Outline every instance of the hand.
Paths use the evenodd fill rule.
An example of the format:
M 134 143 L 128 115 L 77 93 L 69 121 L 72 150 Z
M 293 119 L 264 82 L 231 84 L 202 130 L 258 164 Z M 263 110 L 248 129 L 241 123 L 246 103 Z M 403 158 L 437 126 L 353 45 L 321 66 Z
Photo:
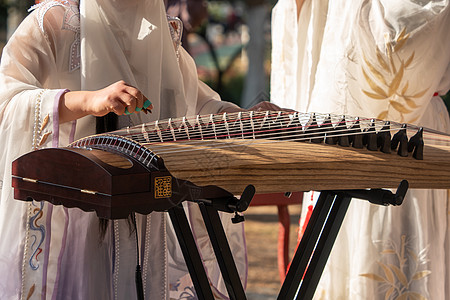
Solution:
M 283 111 L 294 112 L 294 110 L 285 108 L 281 108 L 277 105 L 273 103 L 267 101 L 263 101 L 261 102 L 260 102 L 254 106 L 248 109 L 250 111 Z
M 274 111 L 278 111 L 282 110 L 280 107 L 275 104 L 271 103 L 267 101 L 263 101 L 261 102 L 260 102 L 248 109 L 250 111 L 265 111 L 269 110 Z
M 149 100 L 137 89 L 127 84 L 123 81 L 118 81 L 101 90 L 93 91 L 81 91 L 69 92 L 63 95 L 60 100 L 59 113 L 60 122 L 62 123 L 78 119 L 87 115 L 99 116 L 103 116 L 110 112 L 120 115 L 128 112 L 128 114 L 141 111 L 147 112 L 153 108 Z
M 127 84 L 123 81 L 119 81 L 103 89 L 89 93 L 89 96 L 85 102 L 86 109 L 87 113 L 96 116 L 103 116 L 110 112 L 113 112 L 118 115 L 121 115 L 127 112 L 129 113 L 138 112 L 142 109 L 146 100 L 145 96 L 137 89 Z

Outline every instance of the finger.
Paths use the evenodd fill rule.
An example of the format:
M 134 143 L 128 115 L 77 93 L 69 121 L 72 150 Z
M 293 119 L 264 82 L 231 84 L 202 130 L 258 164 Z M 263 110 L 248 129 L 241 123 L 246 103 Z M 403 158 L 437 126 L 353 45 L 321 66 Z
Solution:
M 125 113 L 125 110 L 126 106 L 120 101 L 112 101 L 110 105 L 110 112 L 112 112 L 118 115 L 121 115 Z
M 145 114 L 146 113 L 150 112 L 151 114 L 153 107 L 153 105 L 149 99 L 145 99 L 142 110 L 143 110 Z
M 144 104 L 146 98 L 145 97 L 141 92 L 140 90 L 130 85 L 125 84 L 124 87 L 124 92 L 132 96 L 136 102 L 135 106 L 138 107 L 142 108 Z
M 122 102 L 124 103 L 125 110 L 125 114 L 131 114 L 135 112 L 137 105 L 137 99 L 134 97 L 128 94 L 126 94 L 123 98 Z
M 143 111 L 146 113 L 151 111 L 153 108 L 153 106 L 149 100 L 143 95 L 141 91 L 133 86 L 128 84 L 123 81 L 118 83 L 121 84 L 121 88 L 123 93 L 134 97 L 129 99 L 131 101 L 126 101 L 126 99 L 124 96 L 124 102 L 126 106 L 125 114 L 130 114 L 134 112 L 139 113 L 137 112 Z

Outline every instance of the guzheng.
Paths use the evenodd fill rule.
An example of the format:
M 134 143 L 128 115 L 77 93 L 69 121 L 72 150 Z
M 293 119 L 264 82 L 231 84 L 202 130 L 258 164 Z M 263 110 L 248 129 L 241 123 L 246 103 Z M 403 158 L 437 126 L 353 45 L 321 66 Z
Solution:
M 241 194 L 249 184 L 253 185 L 258 193 L 292 192 L 297 191 L 379 188 L 395 188 L 401 180 L 407 179 L 411 188 L 450 189 L 450 144 L 448 135 L 416 126 L 363 118 L 322 114 L 291 112 L 245 112 L 188 117 L 158 121 L 81 139 L 64 148 L 38 150 L 24 155 L 13 162 L 13 182 L 16 200 L 47 200 L 53 203 L 79 207 L 85 210 L 95 209 L 100 216 L 114 218 L 126 217 L 131 210 L 142 213 L 165 210 L 184 200 L 218 198 Z

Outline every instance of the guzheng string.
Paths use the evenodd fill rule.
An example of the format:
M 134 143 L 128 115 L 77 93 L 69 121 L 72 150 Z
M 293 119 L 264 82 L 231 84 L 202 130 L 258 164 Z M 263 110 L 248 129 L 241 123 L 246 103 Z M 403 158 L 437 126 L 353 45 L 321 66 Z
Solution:
M 268 112 L 246 112 L 178 118 L 148 123 L 113 132 L 112 134 L 130 138 L 160 154 L 202 150 L 210 148 L 218 148 L 233 147 L 234 145 L 225 143 L 218 145 L 213 141 L 227 139 L 238 139 L 248 143 L 269 143 L 281 141 L 309 141 L 313 139 L 323 139 L 327 137 L 333 137 L 352 136 L 366 133 L 397 132 L 401 130 L 409 131 L 418 131 L 421 127 L 393 122 L 364 118 L 313 113 L 283 112 Z M 448 143 L 450 139 L 450 135 L 429 129 L 423 127 L 424 139 L 430 141 Z M 176 149 L 172 146 L 174 142 L 183 142 L 183 149 Z

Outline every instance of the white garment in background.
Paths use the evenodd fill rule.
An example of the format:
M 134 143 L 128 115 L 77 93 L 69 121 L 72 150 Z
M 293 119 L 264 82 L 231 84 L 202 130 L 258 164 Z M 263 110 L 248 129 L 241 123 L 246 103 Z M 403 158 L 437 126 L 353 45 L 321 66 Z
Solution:
M 120 118 L 120 124 L 132 125 L 163 118 L 206 113 L 215 113 L 233 104 L 221 101 L 218 95 L 198 80 L 194 62 L 182 48 L 178 48 L 176 34 L 171 35 L 162 0 L 137 1 L 81 1 L 79 8 L 78 1 L 46 1 L 27 17 L 4 48 L 0 69 L 0 167 L 1 171 L 0 232 L 0 299 L 136 299 L 135 277 L 136 249 L 134 235 L 130 235 L 128 223 L 124 220 L 110 222 L 104 239 L 100 239 L 98 219 L 93 212 L 87 213 L 75 208 L 68 209 L 43 202 L 29 203 L 13 200 L 11 184 L 11 162 L 19 156 L 35 149 L 68 144 L 73 138 L 77 139 L 95 133 L 95 117 L 88 116 L 74 122 L 58 124 L 58 108 L 60 96 L 65 90 L 98 90 L 121 79 L 141 90 L 154 104 L 153 114 L 134 114 Z M 192 284 L 185 277 L 187 271 L 165 213 L 152 213 L 147 216 L 137 216 L 145 299 L 167 299 L 181 296 L 182 288 L 191 294 Z M 202 246 L 202 254 L 214 290 L 221 298 L 226 292 L 218 274 L 218 268 L 210 245 L 205 243 L 206 235 L 195 219 L 199 212 L 189 208 L 188 213 L 198 241 Z M 224 223 L 227 231 L 232 232 L 231 247 L 237 251 L 235 257 L 244 282 L 246 277 L 246 261 L 242 225 L 235 226 L 228 220 Z
M 446 93 L 450 87 L 450 9 L 448 0 L 425 1 L 405 0 L 305 0 L 297 23 L 296 6 L 295 0 L 279 0 L 273 11 L 272 26 L 272 39 L 273 43 L 271 85 L 271 101 L 283 107 L 288 107 L 304 112 L 316 112 L 384 119 L 399 122 L 412 123 L 446 132 L 450 132 L 450 123 L 447 110 L 441 98 L 433 95 Z M 358 199 L 352 201 L 315 295 L 319 299 L 438 299 L 450 299 L 449 199 L 447 190 L 410 190 L 401 207 L 380 207 Z M 304 205 L 305 210 L 310 204 L 311 194 L 306 194 Z

